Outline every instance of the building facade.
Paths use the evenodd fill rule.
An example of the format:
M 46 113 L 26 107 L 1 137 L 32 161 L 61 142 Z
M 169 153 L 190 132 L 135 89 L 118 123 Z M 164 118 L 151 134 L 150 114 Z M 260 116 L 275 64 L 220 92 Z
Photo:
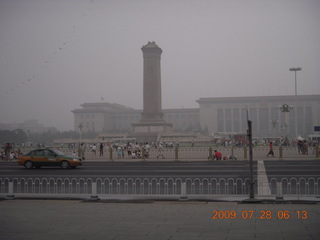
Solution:
M 302 95 L 298 96 L 273 96 L 251 97 L 235 97 L 213 98 L 201 98 L 198 100 L 200 112 L 200 126 L 207 129 L 212 136 L 216 133 L 246 133 L 247 129 L 247 117 L 252 121 L 253 135 L 260 138 L 286 135 L 291 138 L 297 137 L 299 135 L 306 137 L 314 132 L 314 126 L 319 125 L 320 95 Z M 289 106 L 287 114 L 280 109 L 285 104 Z
M 233 133 L 246 133 L 247 129 L 247 115 L 252 122 L 253 134 L 256 138 L 283 136 L 287 135 L 291 139 L 300 135 L 305 138 L 314 133 L 314 126 L 320 125 L 320 95 L 302 95 L 300 96 L 272 96 L 250 97 L 201 98 L 197 101 L 199 104 L 199 108 L 176 109 L 163 109 L 164 120 L 173 125 L 174 132 L 195 132 L 202 131 L 212 136 L 216 133 L 232 134 Z M 132 131 L 132 124 L 140 122 L 142 110 L 136 110 L 122 105 L 107 103 L 85 103 L 80 106 L 83 108 L 73 110 L 74 116 L 74 130 L 78 132 L 81 125 L 81 131 L 86 132 L 127 133 Z M 280 107 L 285 104 L 289 106 L 288 113 L 283 112 Z
M 99 133 L 103 132 L 114 133 L 127 133 L 132 131 L 132 124 L 140 122 L 142 110 L 136 110 L 122 105 L 103 102 L 104 103 L 85 103 L 81 105 L 82 109 L 76 109 L 72 111 L 74 115 L 74 131 L 79 132 L 80 128 L 82 132 L 95 132 Z M 195 108 L 191 108 L 187 109 L 163 109 L 164 119 L 167 122 L 173 124 L 174 131 L 180 131 L 199 130 L 200 127 L 199 122 L 199 109 Z

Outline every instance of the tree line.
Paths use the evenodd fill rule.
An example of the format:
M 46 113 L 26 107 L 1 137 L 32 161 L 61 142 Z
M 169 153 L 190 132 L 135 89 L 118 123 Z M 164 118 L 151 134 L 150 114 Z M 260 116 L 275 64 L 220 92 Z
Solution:
M 49 131 L 51 130 L 44 132 L 33 132 L 25 131 L 21 129 L 11 130 L 1 130 L 0 128 L 0 144 L 10 143 L 14 143 L 16 145 L 20 145 L 24 143 L 45 143 L 49 144 L 53 143 L 54 139 L 73 139 L 78 140 L 80 137 L 79 133 L 78 133 L 74 131 Z M 85 132 L 87 133 L 83 133 L 81 137 L 84 138 L 89 139 L 93 139 L 97 137 L 97 133 L 93 132 Z

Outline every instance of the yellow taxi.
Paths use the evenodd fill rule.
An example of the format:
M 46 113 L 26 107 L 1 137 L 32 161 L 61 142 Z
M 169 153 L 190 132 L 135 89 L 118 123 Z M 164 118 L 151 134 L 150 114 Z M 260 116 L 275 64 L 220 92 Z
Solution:
M 66 155 L 62 152 L 56 149 L 50 148 L 44 148 L 42 149 L 37 149 L 33 150 L 26 154 L 20 156 L 18 160 L 18 165 L 21 165 L 29 169 L 36 167 L 34 168 L 39 168 L 42 166 L 59 166 L 62 168 L 75 168 L 78 166 L 82 165 L 82 161 L 81 158 Z

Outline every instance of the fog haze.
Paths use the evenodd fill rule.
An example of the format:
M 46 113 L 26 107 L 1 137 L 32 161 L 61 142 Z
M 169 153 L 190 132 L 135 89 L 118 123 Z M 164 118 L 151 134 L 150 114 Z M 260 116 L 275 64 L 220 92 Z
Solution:
M 190 108 L 199 107 L 195 100 L 204 97 L 295 95 L 294 73 L 288 70 L 292 67 L 302 67 L 302 71 L 298 72 L 298 94 L 320 94 L 319 78 L 320 72 L 320 0 L 270 0 L 266 1 L 234 0 L 226 1 L 210 0 L 176 0 L 170 1 L 134 0 L 0 0 L 0 123 L 19 123 L 29 119 L 37 119 L 46 126 L 53 126 L 61 130 L 73 130 L 73 115 L 71 111 L 86 102 L 103 102 L 118 103 L 137 109 L 142 109 L 143 60 L 141 47 L 149 41 L 155 41 L 163 51 L 161 58 L 162 100 L 162 108 Z

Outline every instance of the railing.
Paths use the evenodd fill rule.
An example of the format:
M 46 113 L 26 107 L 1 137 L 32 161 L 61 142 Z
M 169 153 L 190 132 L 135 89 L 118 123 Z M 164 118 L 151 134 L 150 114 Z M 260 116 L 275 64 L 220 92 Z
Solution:
M 245 196 L 249 195 L 249 190 L 250 180 L 246 178 L 174 178 L 170 177 L 166 178 L 157 178 L 153 177 L 149 178 L 131 177 L 105 178 L 73 178 L 21 177 L 0 177 L 0 196 L 9 198 L 12 197 L 31 197 L 35 198 L 39 197 L 62 198 L 90 198 L 128 197 L 143 198 L 147 197 L 162 198 L 178 198 L 190 196 L 201 198 L 209 197 L 214 198 L 223 196 L 234 197 Z M 271 191 L 270 197 L 278 196 L 279 192 L 278 186 L 281 185 L 281 195 L 286 196 L 305 196 L 316 197 L 320 195 L 320 178 L 284 178 L 280 179 L 272 178 L 269 183 Z M 263 183 L 258 182 L 255 178 L 255 193 Z
M 282 178 L 280 181 L 275 178 L 271 178 L 269 184 L 271 192 L 271 194 L 277 194 L 277 183 L 281 183 L 282 194 L 287 195 L 312 195 L 319 196 L 320 194 L 320 178 L 302 178 L 304 177 L 298 178 L 293 178 L 295 177 L 291 178 Z

